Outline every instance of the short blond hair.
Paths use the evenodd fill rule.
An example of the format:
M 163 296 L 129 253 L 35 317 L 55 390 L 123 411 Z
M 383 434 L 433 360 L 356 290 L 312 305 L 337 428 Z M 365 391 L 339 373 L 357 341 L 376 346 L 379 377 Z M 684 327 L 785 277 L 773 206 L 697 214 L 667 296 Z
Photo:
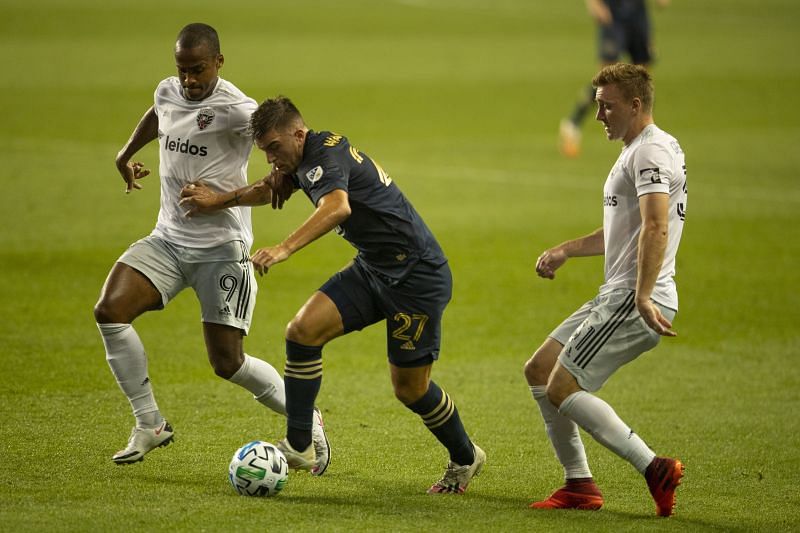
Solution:
M 592 80 L 593 87 L 597 88 L 613 84 L 619 88 L 625 98 L 631 101 L 635 98 L 639 97 L 645 112 L 652 113 L 654 98 L 654 87 L 652 78 L 648 71 L 642 66 L 624 63 L 615 63 L 601 69 Z

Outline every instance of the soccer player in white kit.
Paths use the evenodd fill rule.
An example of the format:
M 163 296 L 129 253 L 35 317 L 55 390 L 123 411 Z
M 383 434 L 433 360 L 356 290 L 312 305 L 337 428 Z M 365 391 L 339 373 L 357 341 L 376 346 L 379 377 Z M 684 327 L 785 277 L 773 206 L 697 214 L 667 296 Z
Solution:
M 530 508 L 543 509 L 568 508 L 594 510 L 603 506 L 603 496 L 592 478 L 578 428 L 582 428 L 600 443 L 633 465 L 645 478 L 659 516 L 670 516 L 674 508 L 674 494 L 685 469 L 679 460 L 657 456 L 637 434 L 623 422 L 607 403 L 590 393 L 597 391 L 618 368 L 656 346 L 662 336 L 676 336 L 671 324 L 679 305 L 674 281 L 675 259 L 684 223 L 687 197 L 685 158 L 676 139 L 657 127 L 653 121 L 653 81 L 644 67 L 619 63 L 603 68 L 592 81 L 597 90 L 597 120 L 603 123 L 608 140 L 622 140 L 623 148 L 606 181 L 603 195 L 604 225 L 592 233 L 546 250 L 537 260 L 536 274 L 550 280 L 569 257 L 605 255 L 605 280 L 597 297 L 584 305 L 555 329 L 527 362 L 523 371 L 545 423 L 546 432 L 565 471 L 566 484 L 545 500 L 532 503 Z
M 175 56 L 178 75 L 163 80 L 155 91 L 155 104 L 147 110 L 116 159 L 117 167 L 127 185 L 126 193 L 141 187 L 137 181 L 150 173 L 141 163 L 130 161 L 134 154 L 149 142 L 159 138 L 161 198 L 157 225 L 150 235 L 132 244 L 111 269 L 94 311 L 112 372 L 131 405 L 136 422 L 126 447 L 113 455 L 112 460 L 120 465 L 140 461 L 149 451 L 172 442 L 175 433 L 158 409 L 149 380 L 145 350 L 131 322 L 146 311 L 161 309 L 183 289 L 191 286 L 199 299 L 208 358 L 216 374 L 250 391 L 259 402 L 276 412 L 286 416 L 284 380 L 269 363 L 243 353 L 243 338 L 249 330 L 258 288 L 248 254 L 253 241 L 250 207 L 236 206 L 216 213 L 190 217 L 179 207 L 180 191 L 185 185 L 198 180 L 215 190 L 226 191 L 246 185 L 248 160 L 253 141 L 248 129 L 250 116 L 258 104 L 218 74 L 224 60 L 216 31 L 208 25 L 197 23 L 184 26 L 177 38 Z M 319 411 L 315 411 L 314 433 L 317 462 L 312 474 L 321 475 L 328 466 L 330 451 Z

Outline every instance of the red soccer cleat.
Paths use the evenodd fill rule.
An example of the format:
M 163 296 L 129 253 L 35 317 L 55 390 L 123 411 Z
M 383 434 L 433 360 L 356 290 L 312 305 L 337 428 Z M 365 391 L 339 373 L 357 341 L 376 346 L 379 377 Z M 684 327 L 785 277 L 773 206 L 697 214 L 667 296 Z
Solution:
M 684 467 L 680 460 L 676 459 L 660 457 L 655 457 L 646 470 L 645 477 L 649 490 L 656 504 L 656 511 L 658 516 L 667 517 L 672 515 L 675 504 L 675 491 L 680 483 L 684 473 Z
M 566 509 L 589 510 L 597 510 L 601 508 L 604 502 L 602 494 L 597 486 L 591 478 L 579 481 L 575 480 L 568 480 L 564 486 L 556 491 L 545 500 L 531 503 L 529 507 L 533 509 Z

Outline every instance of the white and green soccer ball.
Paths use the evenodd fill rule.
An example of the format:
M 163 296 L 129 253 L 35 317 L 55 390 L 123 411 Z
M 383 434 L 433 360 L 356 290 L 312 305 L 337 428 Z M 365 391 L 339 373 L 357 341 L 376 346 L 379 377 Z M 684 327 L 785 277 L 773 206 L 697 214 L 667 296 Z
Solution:
M 285 457 L 281 451 L 271 443 L 260 441 L 252 441 L 238 449 L 234 454 L 229 465 L 229 480 L 236 491 L 241 495 L 267 497 L 275 496 L 283 489 L 288 479 L 288 465 Z

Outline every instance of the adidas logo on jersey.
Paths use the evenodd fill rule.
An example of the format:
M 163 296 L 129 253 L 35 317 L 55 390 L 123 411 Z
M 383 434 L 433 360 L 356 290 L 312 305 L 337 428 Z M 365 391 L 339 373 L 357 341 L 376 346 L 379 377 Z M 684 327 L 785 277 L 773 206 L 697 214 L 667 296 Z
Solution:
M 188 138 L 185 141 L 181 142 L 181 138 L 172 141 L 168 135 L 165 142 L 165 147 L 168 151 L 205 157 L 208 153 L 206 146 L 199 146 L 192 144 Z

